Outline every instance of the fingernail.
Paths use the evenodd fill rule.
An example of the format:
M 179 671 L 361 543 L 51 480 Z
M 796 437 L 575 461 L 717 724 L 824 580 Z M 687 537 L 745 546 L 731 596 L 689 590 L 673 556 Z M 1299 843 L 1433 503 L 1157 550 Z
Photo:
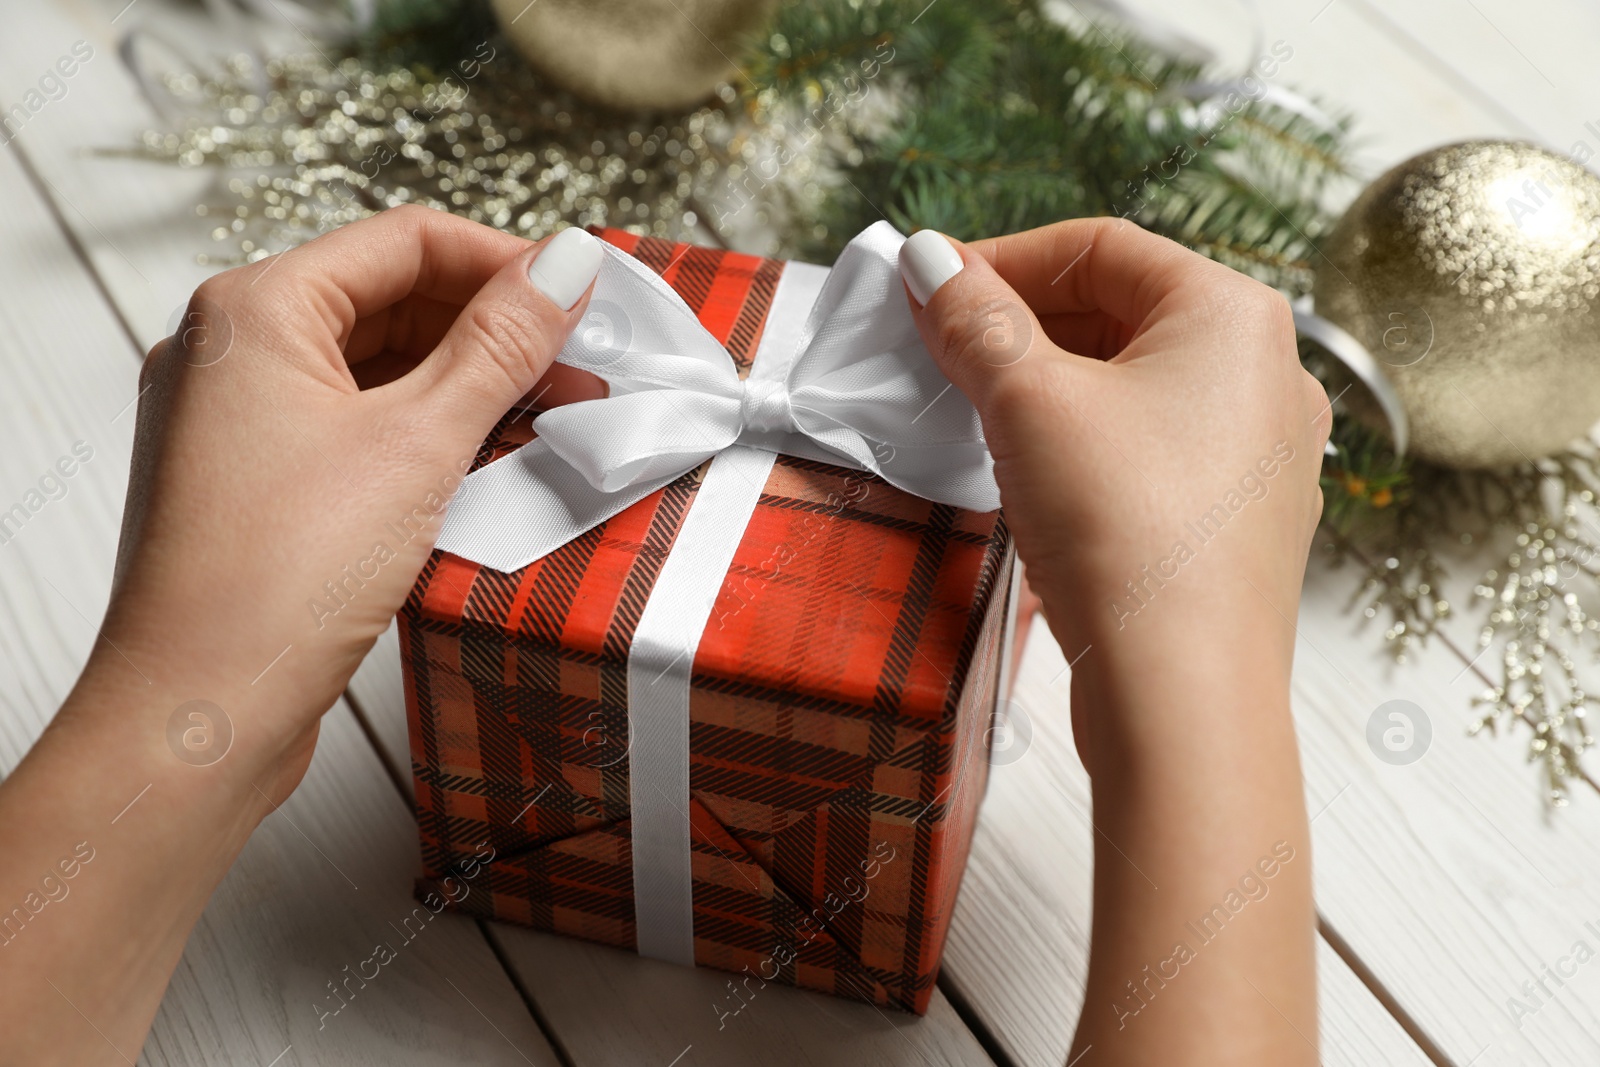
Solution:
M 963 269 L 964 264 L 960 254 L 943 235 L 933 230 L 920 230 L 906 240 L 899 253 L 899 267 L 909 289 L 920 305 L 924 305 L 940 287 Z
M 576 303 L 596 277 L 604 255 L 601 241 L 575 225 L 560 231 L 541 250 L 529 268 L 529 278 L 536 288 L 563 311 L 568 310 Z

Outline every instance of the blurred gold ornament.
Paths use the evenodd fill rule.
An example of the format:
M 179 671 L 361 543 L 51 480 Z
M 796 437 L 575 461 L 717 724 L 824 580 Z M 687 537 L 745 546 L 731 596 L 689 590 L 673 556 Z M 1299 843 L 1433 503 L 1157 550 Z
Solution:
M 1600 178 L 1570 159 L 1526 143 L 1474 141 L 1431 150 L 1388 171 L 1361 194 L 1323 244 L 1313 288 L 1316 313 L 1348 331 L 1375 356 L 1398 392 L 1410 422 L 1410 452 L 1426 460 L 1456 468 L 1499 467 L 1549 456 L 1583 435 L 1600 415 Z M 1352 389 L 1351 409 L 1374 426 L 1384 425 L 1377 408 Z
M 705 101 L 719 84 L 736 75 L 734 57 L 742 51 L 741 39 L 761 26 L 772 8 L 769 0 L 491 0 L 504 34 L 539 74 L 593 103 L 621 109 L 640 108 L 681 110 Z

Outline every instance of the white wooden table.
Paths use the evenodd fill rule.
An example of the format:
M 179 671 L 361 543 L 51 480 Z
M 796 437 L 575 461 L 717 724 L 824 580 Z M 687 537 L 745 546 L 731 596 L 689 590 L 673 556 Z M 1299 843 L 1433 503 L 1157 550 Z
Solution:
M 306 782 L 259 830 L 195 930 L 142 1055 L 147 1064 L 437 1064 L 988 1063 L 1034 1067 L 1064 1064 L 1086 972 L 1091 843 L 1086 780 L 1069 738 L 1065 661 L 1042 628 L 1029 645 L 1016 696 L 1034 727 L 1031 749 L 994 770 L 933 1008 L 923 1020 L 776 986 L 718 1028 L 727 975 L 679 969 L 575 941 L 445 916 L 340 1015 L 317 1027 L 324 988 L 407 911 L 417 859 L 396 643 L 382 641 L 327 721 Z M 1520 739 L 1467 738 L 1468 696 L 1484 681 L 1469 664 L 1470 622 L 1401 670 L 1388 665 L 1377 634 L 1346 610 L 1354 574 L 1330 570 L 1319 555 L 1304 589 L 1294 691 L 1315 841 L 1324 1057 L 1329 1064 L 1568 1065 L 1600 1063 L 1600 960 L 1571 971 L 1575 942 L 1599 949 L 1600 801 L 1584 790 L 1564 812 L 1545 812 Z M 169 0 L 68 0 L 53 6 L 11 3 L 0 25 L 0 108 L 17 103 L 78 40 L 95 53 L 0 153 L 0 510 L 19 500 L 77 440 L 93 446 L 93 459 L 0 550 L 0 771 L 14 767 L 64 696 L 92 644 L 105 603 L 129 455 L 138 362 L 207 270 L 194 262 L 212 224 L 193 213 L 212 176 L 102 155 L 156 122 L 114 54 L 119 34 Z M 1263 13 L 1265 43 L 1282 38 L 1294 50 L 1279 79 L 1354 111 L 1363 137 L 1357 162 L 1369 176 L 1425 147 L 1475 135 L 1524 136 L 1567 152 L 1600 118 L 1600 10 L 1579 0 L 1403 0 L 1284 0 Z M 1433 745 L 1419 762 L 1398 768 L 1376 760 L 1363 739 L 1368 715 L 1397 697 L 1421 704 L 1433 722 Z M 1230 0 L 1144 0 L 1134 6 L 1159 16 L 1163 9 L 1247 55 L 1252 17 Z M 1475 574 L 1460 568 L 1458 601 Z M 1510 997 L 1534 1011 L 1512 1019 Z

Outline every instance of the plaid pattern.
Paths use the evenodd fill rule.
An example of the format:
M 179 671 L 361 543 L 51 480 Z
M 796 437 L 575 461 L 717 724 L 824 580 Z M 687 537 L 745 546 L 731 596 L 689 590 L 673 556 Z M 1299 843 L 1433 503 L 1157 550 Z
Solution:
M 920 1013 L 927 1007 L 987 772 L 986 737 L 1000 661 L 1011 546 L 999 514 L 973 514 L 908 495 L 867 474 L 783 455 L 778 459 L 732 563 L 696 655 L 691 686 L 691 826 L 696 962 Z M 449 897 L 454 909 L 632 949 L 634 944 L 627 740 L 627 655 L 640 612 L 700 483 L 697 470 L 546 557 L 508 574 L 435 551 L 399 617 L 423 865 L 417 893 Z M 659 271 L 747 372 L 782 266 L 781 262 L 605 230 L 600 235 Z M 532 437 L 528 419 L 508 417 L 483 446 L 480 466 Z M 465 895 L 447 876 L 475 870 Z

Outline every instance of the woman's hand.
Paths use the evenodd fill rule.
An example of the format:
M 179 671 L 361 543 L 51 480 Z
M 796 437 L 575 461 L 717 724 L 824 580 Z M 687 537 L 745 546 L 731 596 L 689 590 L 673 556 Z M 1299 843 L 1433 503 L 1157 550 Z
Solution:
M 431 550 L 447 503 L 493 423 L 530 394 L 546 406 L 575 383 L 556 377 L 536 388 L 584 307 L 601 255 L 598 240 L 575 228 L 539 246 L 445 213 L 407 206 L 343 228 L 290 252 L 215 276 L 197 290 L 177 334 L 156 346 L 144 365 L 134 460 L 106 636 L 88 671 L 126 685 L 137 671 L 175 697 L 208 699 L 230 717 L 235 759 L 256 773 L 281 767 L 280 799 L 305 770 L 318 722 L 401 604 Z
M 400 605 L 432 548 L 449 497 L 493 424 L 516 405 L 598 395 L 596 380 L 547 370 L 583 310 L 602 255 L 597 239 L 570 229 L 539 245 L 443 213 L 407 206 L 340 229 L 295 250 L 212 278 L 194 296 L 175 336 L 155 346 L 144 367 L 130 484 L 111 599 L 102 633 L 78 684 L 43 737 L 0 790 L 0 900 L 18 901 L 64 856 L 92 856 L 93 874 L 75 881 L 69 923 L 50 908 L 0 945 L 0 1026 L 7 1055 L 29 1064 L 123 1062 L 118 1049 L 138 1050 L 193 923 L 252 830 L 296 785 L 308 766 L 320 719 Z M 183 708 L 206 701 L 191 728 Z M 95 1022 L 87 1027 L 73 1005 L 82 1005 Z
M 1288 303 L 1274 291 L 1122 220 L 1077 220 L 963 247 L 927 230 L 908 240 L 900 259 L 920 329 L 936 360 L 980 412 L 1008 520 L 1047 619 L 1073 666 L 1072 709 L 1075 740 L 1093 781 L 1096 844 L 1094 926 L 1089 983 L 1073 1056 L 1095 1047 L 1088 1063 L 1315 1063 L 1316 1018 L 1309 843 L 1288 696 L 1296 611 L 1307 551 L 1322 508 L 1318 477 L 1331 416 L 1325 392 L 1299 365 Z M 1225 939 L 1202 941 L 1191 926 L 1239 887 L 1242 878 L 1268 892 L 1232 919 Z
M 1294 614 L 1307 550 L 1322 509 L 1318 475 L 1332 414 L 1323 388 L 1298 362 L 1289 305 L 1272 289 L 1119 219 L 1068 222 L 959 249 L 930 231 L 912 237 L 902 258 L 910 277 L 939 281 L 919 317 L 926 341 L 945 371 L 980 409 L 1008 519 L 1033 583 L 1069 657 L 1092 645 L 1108 647 L 1160 626 L 1161 615 L 1196 620 Z M 1281 636 L 1271 651 L 1286 669 L 1292 643 Z

